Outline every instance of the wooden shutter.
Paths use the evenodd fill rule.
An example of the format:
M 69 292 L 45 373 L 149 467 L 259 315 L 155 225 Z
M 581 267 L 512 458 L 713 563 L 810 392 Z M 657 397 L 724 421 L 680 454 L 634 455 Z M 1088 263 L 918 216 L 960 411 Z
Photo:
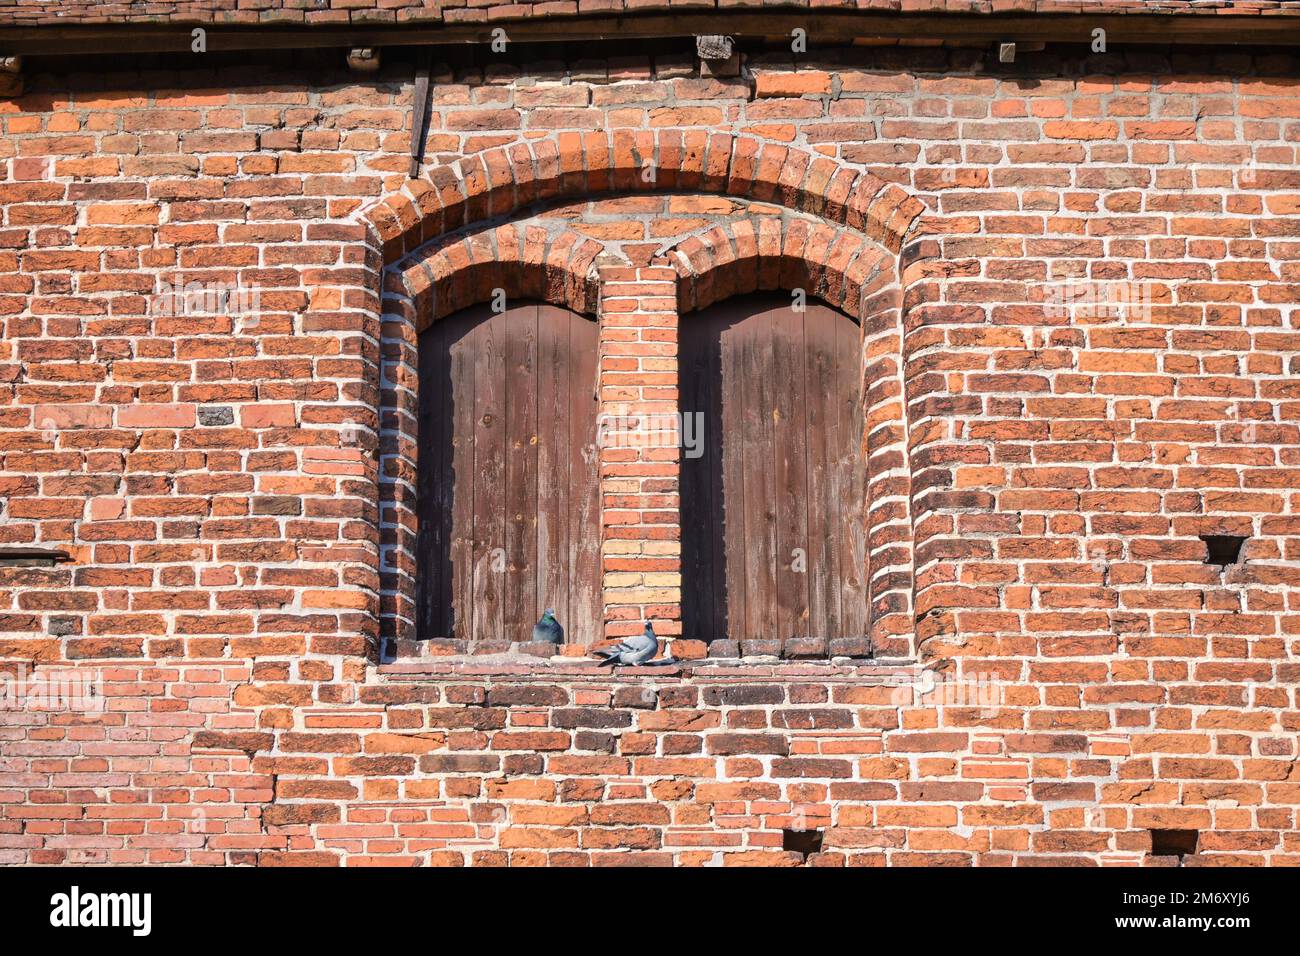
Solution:
M 859 326 L 842 313 L 816 302 L 794 311 L 787 296 L 733 298 L 680 320 L 681 410 L 703 413 L 702 457 L 682 459 L 683 609 L 685 636 L 703 640 L 867 636 L 865 482 Z
M 598 641 L 601 633 L 600 530 L 595 384 L 597 323 L 567 309 L 529 303 L 494 314 L 485 304 L 437 321 L 420 336 L 418 615 L 420 637 L 525 641 L 544 608 L 553 606 L 570 642 Z

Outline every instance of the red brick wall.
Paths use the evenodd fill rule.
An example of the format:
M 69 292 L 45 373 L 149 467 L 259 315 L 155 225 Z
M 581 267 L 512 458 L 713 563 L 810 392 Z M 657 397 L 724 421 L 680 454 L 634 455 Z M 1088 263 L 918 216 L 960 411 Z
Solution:
M 1200 863 L 1300 862 L 1295 589 L 1297 473 L 1295 83 L 1286 57 L 1139 58 L 1120 76 L 1059 64 L 1060 74 L 1021 79 L 985 71 L 972 56 L 934 51 L 857 66 L 752 61 L 758 81 L 702 79 L 679 60 L 437 78 L 424 181 L 406 184 L 410 88 L 399 75 L 304 84 L 301 72 L 253 81 L 251 70 L 129 79 L 33 75 L 23 97 L 3 102 L 0 250 L 0 543 L 66 547 L 75 559 L 56 568 L 0 568 L 0 655 L 7 670 L 43 676 L 69 665 L 100 678 L 108 705 L 99 714 L 0 709 L 0 861 L 802 863 L 780 850 L 782 828 L 826 830 L 822 863 L 1145 862 L 1149 827 L 1200 828 Z M 674 344 L 676 317 L 699 298 L 766 280 L 773 270 L 862 317 L 874 494 L 868 513 L 877 653 L 939 665 L 940 679 L 909 666 L 750 663 L 607 676 L 574 664 L 418 660 L 375 665 L 378 635 L 401 636 L 410 520 L 410 345 L 423 303 L 473 301 L 501 281 L 508 292 L 597 305 L 609 344 Z M 254 314 L 160 315 L 155 296 L 178 276 L 257 292 Z M 604 372 L 642 374 L 640 401 L 670 400 L 673 352 L 609 349 Z M 636 529 L 671 511 L 673 462 L 646 461 L 636 480 Z M 654 233 L 666 214 L 613 208 L 603 196 L 631 191 L 681 203 L 682 228 Z M 1248 535 L 1243 563 L 1224 572 L 1203 562 L 1202 533 Z M 608 607 L 609 634 L 673 600 L 649 590 Z M 494 272 L 474 250 L 500 250 L 504 217 L 525 267 Z

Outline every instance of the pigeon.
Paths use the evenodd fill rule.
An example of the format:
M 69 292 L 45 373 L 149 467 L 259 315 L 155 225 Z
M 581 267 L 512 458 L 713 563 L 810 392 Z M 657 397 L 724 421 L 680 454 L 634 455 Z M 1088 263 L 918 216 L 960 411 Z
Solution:
M 564 630 L 554 616 L 554 608 L 546 608 L 540 620 L 534 626 L 531 641 L 558 644 L 563 642 Z
M 636 665 L 642 664 L 652 658 L 658 649 L 658 641 L 651 623 L 647 622 L 643 633 L 611 647 L 597 649 L 594 653 L 603 658 L 599 666 Z

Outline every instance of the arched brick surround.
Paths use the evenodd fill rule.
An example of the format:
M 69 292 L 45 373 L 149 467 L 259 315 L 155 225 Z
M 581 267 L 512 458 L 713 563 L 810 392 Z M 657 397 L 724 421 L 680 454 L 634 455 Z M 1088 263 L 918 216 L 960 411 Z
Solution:
M 910 502 L 903 400 L 897 255 L 922 206 L 897 187 L 828 157 L 740 135 L 664 132 L 567 134 L 487 150 L 413 181 L 364 214 L 368 236 L 388 263 L 382 290 L 380 472 L 381 634 L 413 638 L 410 611 L 414 588 L 414 486 L 415 338 L 427 322 L 491 297 L 495 289 L 603 315 L 602 292 L 607 282 L 620 296 L 608 309 L 634 326 L 643 306 L 627 294 L 645 280 L 650 301 L 657 303 L 654 285 L 677 273 L 678 314 L 771 280 L 778 286 L 806 288 L 809 294 L 852 313 L 863 326 L 872 501 L 868 522 L 873 639 L 877 654 L 899 657 L 913 652 Z M 642 271 L 602 243 L 572 230 L 549 230 L 530 218 L 501 220 L 568 199 L 641 192 L 735 196 L 755 205 L 747 213 L 671 244 Z M 626 633 L 643 615 L 666 621 L 663 632 L 673 634 L 680 616 L 680 588 L 610 588 L 635 571 L 640 555 L 620 555 L 618 575 L 606 570 L 606 635 Z M 643 333 L 633 328 L 602 344 L 602 384 L 605 364 L 642 361 L 635 342 Z M 663 505 L 661 484 L 676 485 L 677 461 L 644 460 L 644 478 L 656 507 Z M 639 469 L 615 452 L 604 453 L 602 472 L 635 480 Z M 656 411 L 664 403 L 653 400 L 635 407 Z M 630 407 L 612 400 L 609 409 Z
M 511 297 L 539 299 L 586 313 L 595 313 L 597 291 L 593 265 L 603 249 L 601 243 L 568 230 L 554 237 L 540 226 L 512 223 L 451 235 L 398 262 L 389 273 L 385 310 L 393 296 L 409 299 L 415 307 L 418 332 L 446 315 L 489 298 L 494 289 L 501 288 Z
M 369 242 L 390 264 L 445 233 L 518 211 L 533 204 L 569 197 L 617 193 L 691 191 L 738 196 L 773 203 L 855 229 L 896 253 L 923 206 L 899 187 L 837 159 L 745 135 L 666 129 L 559 134 L 489 149 L 446 166 L 433 166 L 424 178 L 412 180 L 360 215 Z

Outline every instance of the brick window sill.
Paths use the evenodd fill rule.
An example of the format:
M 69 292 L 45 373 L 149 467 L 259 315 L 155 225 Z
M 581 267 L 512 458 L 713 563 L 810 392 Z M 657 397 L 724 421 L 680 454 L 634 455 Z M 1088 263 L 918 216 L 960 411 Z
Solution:
M 378 665 L 379 674 L 392 681 L 415 681 L 449 679 L 489 679 L 494 678 L 550 680 L 587 678 L 624 680 L 629 678 L 758 679 L 840 680 L 891 685 L 909 682 L 916 678 L 922 668 L 916 662 L 899 659 L 848 661 L 793 661 L 770 658 L 702 659 L 682 661 L 672 665 L 602 667 L 597 660 L 562 658 L 509 659 L 468 656 L 390 662 Z
M 864 637 L 830 639 L 799 638 L 744 641 L 715 640 L 709 643 L 697 640 L 672 639 L 671 654 L 682 661 L 776 660 L 786 663 L 838 661 L 860 663 L 873 660 L 870 640 Z M 439 662 L 487 658 L 534 666 L 539 662 L 594 662 L 593 648 L 613 643 L 556 645 L 534 642 L 485 641 L 480 642 L 435 638 L 421 641 L 403 640 L 388 643 L 384 663 Z

